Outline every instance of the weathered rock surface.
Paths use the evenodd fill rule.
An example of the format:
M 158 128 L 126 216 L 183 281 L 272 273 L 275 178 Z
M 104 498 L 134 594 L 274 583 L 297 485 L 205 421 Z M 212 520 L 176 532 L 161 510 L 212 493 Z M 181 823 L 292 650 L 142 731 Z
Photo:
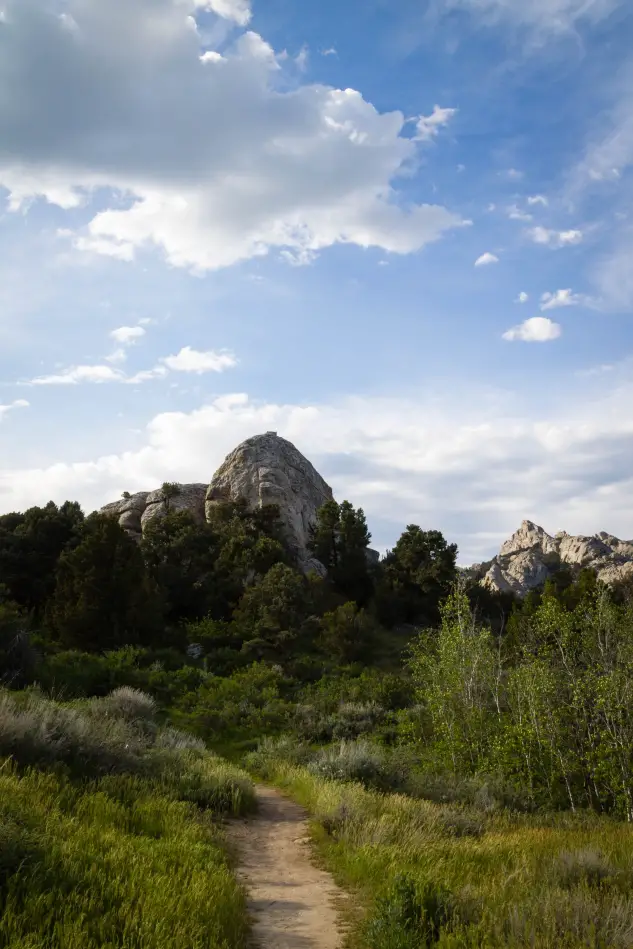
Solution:
M 279 506 L 282 529 L 286 542 L 297 558 L 308 569 L 311 556 L 307 548 L 310 526 L 315 523 L 317 511 L 324 503 L 333 498 L 332 490 L 312 465 L 291 443 L 272 432 L 245 440 L 229 455 L 213 477 L 206 496 L 207 518 L 214 504 L 227 500 L 246 499 L 251 509 L 274 503 Z
M 205 501 L 207 485 L 202 483 L 195 484 L 183 484 L 178 486 L 178 493 L 166 500 L 161 489 L 148 493 L 146 500 L 146 506 L 141 518 L 142 529 L 144 530 L 150 522 L 158 517 L 163 517 L 168 512 L 188 511 L 198 523 L 205 523 Z
M 595 570 L 599 580 L 610 585 L 633 576 L 633 541 L 623 541 L 605 532 L 590 536 L 572 536 L 563 531 L 551 536 L 541 527 L 526 519 L 511 538 L 503 544 L 498 555 L 489 563 L 472 567 L 468 573 L 492 591 L 509 592 L 522 596 L 539 587 L 564 563 L 576 571 L 587 566 Z
M 331 489 L 309 461 L 289 442 L 272 431 L 246 440 L 229 455 L 209 483 L 181 484 L 175 497 L 165 500 L 162 489 L 139 493 L 104 506 L 102 512 L 118 518 L 122 527 L 138 539 L 156 517 L 164 516 L 167 511 L 189 511 L 200 524 L 207 520 L 214 505 L 229 500 L 245 499 L 251 509 L 270 504 L 278 505 L 282 529 L 286 543 L 306 572 L 315 571 L 321 575 L 325 572 L 323 566 L 311 557 L 308 547 L 310 526 L 315 523 L 318 509 L 333 497 Z M 378 558 L 378 553 L 368 552 L 368 557 Z

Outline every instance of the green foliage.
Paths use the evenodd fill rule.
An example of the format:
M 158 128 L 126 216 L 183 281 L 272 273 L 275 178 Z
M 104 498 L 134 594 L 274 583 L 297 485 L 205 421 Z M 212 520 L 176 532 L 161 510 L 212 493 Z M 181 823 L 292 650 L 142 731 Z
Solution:
M 543 594 L 538 605 L 529 601 L 514 615 L 509 642 L 495 641 L 488 630 L 477 625 L 464 594 L 455 592 L 444 607 L 440 634 L 421 636 L 414 648 L 411 668 L 419 700 L 426 716 L 425 755 L 437 770 L 447 769 L 455 774 L 498 773 L 526 791 L 536 805 L 554 807 L 589 808 L 618 814 L 633 821 L 633 719 L 629 710 L 633 707 L 633 607 L 616 604 L 606 591 L 593 593 L 590 581 L 588 594 L 571 608 L 578 596 L 566 587 L 561 598 Z
M 381 621 L 390 627 L 399 623 L 433 624 L 437 621 L 440 602 L 445 598 L 456 578 L 457 545 L 447 543 L 441 532 L 435 530 L 425 531 L 416 525 L 409 525 L 393 549 L 381 564 L 381 573 L 375 596 L 377 614 Z
M 164 482 L 161 487 L 161 492 L 166 511 L 170 511 L 170 502 L 181 495 L 182 489 L 181 485 L 179 483 L 171 482 Z
M 311 586 L 308 580 L 291 567 L 278 563 L 273 566 L 259 581 L 246 589 L 233 614 L 233 626 L 238 632 L 243 644 L 242 648 L 248 655 L 258 659 L 289 653 L 305 631 L 311 612 Z
M 285 677 L 280 667 L 258 662 L 225 677 L 209 675 L 195 692 L 185 696 L 179 704 L 179 716 L 208 741 L 225 742 L 250 739 L 256 743 L 256 736 L 280 733 L 290 720 L 292 706 L 287 697 L 291 683 Z
M 367 662 L 371 656 L 376 634 L 376 624 L 374 618 L 363 609 L 359 609 L 357 602 L 348 602 L 327 613 L 321 618 L 321 639 L 324 649 L 328 655 L 333 656 L 339 662 L 343 664 L 363 659 Z
M 55 585 L 57 563 L 62 552 L 78 544 L 84 517 L 78 504 L 67 501 L 60 507 L 51 502 L 44 507 L 34 507 L 21 514 L 10 514 L 0 517 L 0 577 L 8 598 L 26 610 L 41 615 Z
M 60 557 L 57 572 L 57 583 L 47 611 L 47 623 L 65 647 L 99 651 L 132 644 L 146 643 L 159 637 L 160 623 L 157 600 L 146 573 L 142 555 L 137 544 L 122 530 L 114 519 L 96 513 L 86 520 L 81 543 Z
M 62 712 L 62 707 L 41 699 L 22 701 L 5 694 L 0 711 L 0 756 L 5 750 L 7 736 L 15 735 L 19 716 L 26 714 L 50 754 L 38 764 L 55 764 L 55 771 L 43 772 L 23 767 L 31 760 L 32 745 L 25 745 L 26 735 L 12 747 L 14 762 L 0 763 L 0 946 L 49 947 L 53 949 L 100 949 L 104 946 L 135 946 L 152 949 L 245 949 L 248 928 L 243 893 L 227 865 L 212 818 L 215 813 L 243 814 L 253 807 L 253 787 L 244 773 L 228 765 L 173 731 L 153 735 L 146 727 L 153 717 L 153 705 L 145 696 L 128 691 L 111 696 L 106 705 L 101 701 Z M 100 775 L 89 781 L 89 770 L 79 770 L 77 782 L 59 772 L 59 763 L 68 759 L 61 751 L 65 739 L 82 731 L 82 743 L 115 747 L 118 766 L 92 772 Z M 119 742 L 124 732 L 139 750 L 132 770 Z
M 348 501 L 338 504 L 333 500 L 328 502 L 318 511 L 316 524 L 312 532 L 310 549 L 314 555 L 328 570 L 328 578 L 339 593 L 349 599 L 355 600 L 359 605 L 364 605 L 369 601 L 373 588 L 373 582 L 367 555 L 367 549 L 371 539 L 363 510 L 354 508 Z

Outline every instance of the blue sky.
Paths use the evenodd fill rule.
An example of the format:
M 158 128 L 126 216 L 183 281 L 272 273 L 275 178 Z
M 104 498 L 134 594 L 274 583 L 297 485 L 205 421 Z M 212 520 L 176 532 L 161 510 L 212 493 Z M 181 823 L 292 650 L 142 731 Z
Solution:
M 408 522 L 441 529 L 459 545 L 462 563 L 489 557 L 526 516 L 553 531 L 633 533 L 633 8 L 616 0 L 372 0 L 343 4 L 329 0 L 95 0 L 0 0 L 0 511 L 73 497 L 90 510 L 129 490 L 151 489 L 165 480 L 205 481 L 239 440 L 270 428 L 289 438 L 313 461 L 340 497 L 364 505 L 377 548 L 388 549 Z

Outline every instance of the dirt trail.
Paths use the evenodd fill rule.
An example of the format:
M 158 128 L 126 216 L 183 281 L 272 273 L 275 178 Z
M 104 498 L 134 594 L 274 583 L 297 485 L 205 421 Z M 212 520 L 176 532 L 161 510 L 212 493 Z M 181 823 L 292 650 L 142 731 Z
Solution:
M 259 811 L 253 819 L 234 823 L 231 833 L 239 853 L 239 874 L 249 891 L 249 908 L 253 923 L 253 935 L 257 949 L 341 949 L 340 922 L 333 902 L 342 895 L 327 872 L 317 868 L 311 861 L 306 813 L 302 808 L 269 787 L 257 787 Z

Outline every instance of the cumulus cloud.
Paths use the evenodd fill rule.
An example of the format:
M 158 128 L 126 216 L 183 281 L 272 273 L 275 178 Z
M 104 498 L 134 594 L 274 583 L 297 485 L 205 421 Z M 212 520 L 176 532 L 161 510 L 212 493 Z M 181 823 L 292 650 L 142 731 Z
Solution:
M 526 303 L 529 299 L 529 295 L 525 292 L 523 291 L 519 293 L 517 298 L 516 298 L 515 302 L 522 304 Z
M 541 298 L 540 309 L 544 311 L 562 307 L 582 305 L 588 302 L 587 298 L 581 294 L 573 293 L 571 288 L 557 290 L 553 293 L 549 292 L 542 294 Z
M 201 8 L 211 10 L 219 16 L 232 21 L 242 26 L 246 26 L 250 21 L 251 17 L 251 9 L 249 0 L 194 0 L 194 5 Z
M 0 43 L 1 83 L 13 93 L 0 99 L 0 182 L 9 189 L 12 209 L 39 195 L 66 208 L 89 202 L 95 188 L 108 203 L 75 238 L 77 248 L 129 260 L 142 248 L 159 248 L 171 264 L 199 271 L 218 269 L 277 250 L 312 254 L 338 243 L 379 248 L 400 254 L 413 253 L 463 223 L 458 215 L 439 205 L 404 205 L 399 198 L 396 180 L 415 163 L 421 143 L 403 134 L 407 120 L 400 112 L 380 113 L 357 91 L 313 84 L 288 87 L 283 78 L 283 59 L 255 32 L 243 32 L 223 51 L 204 50 L 192 14 L 205 7 L 244 25 L 250 10 L 245 2 L 222 0 L 66 0 L 64 8 L 73 30 L 42 0 L 6 0 Z M 442 110 L 429 118 L 433 130 L 443 116 Z
M 136 326 L 122 326 L 110 332 L 110 337 L 122 345 L 129 345 L 146 335 L 146 331 L 142 326 L 138 325 Z
M 436 137 L 443 126 L 444 128 L 456 113 L 458 109 L 452 108 L 445 108 L 435 105 L 432 114 L 428 116 L 420 116 L 416 123 L 417 132 L 416 137 L 418 141 L 427 141 Z
M 486 266 L 492 264 L 498 263 L 499 259 L 494 253 L 486 252 L 476 259 L 474 266 L 477 267 Z
M 88 511 L 120 496 L 122 490 L 149 490 L 168 480 L 195 482 L 208 480 L 224 458 L 243 439 L 271 429 L 294 442 L 332 485 L 337 499 L 348 498 L 365 509 L 377 548 L 392 546 L 405 525 L 411 522 L 443 530 L 449 539 L 459 541 L 461 563 L 489 558 L 525 516 L 533 519 L 553 532 L 563 527 L 573 533 L 590 533 L 603 529 L 623 537 L 633 536 L 633 382 L 610 373 L 595 384 L 583 379 L 577 391 L 568 390 L 568 398 L 538 404 L 530 393 L 523 405 L 507 394 L 472 391 L 438 400 L 436 392 L 403 398 L 349 398 L 321 404 L 275 404 L 253 401 L 243 394 L 226 395 L 192 412 L 168 412 L 152 418 L 137 451 L 53 463 L 45 467 L 0 470 L 0 509 L 7 512 L 50 500 L 79 499 Z
M 18 399 L 8 404 L 0 405 L 0 422 L 6 414 L 16 409 L 29 407 L 30 403 L 27 401 L 22 399 Z
M 528 196 L 527 201 L 528 205 L 532 206 L 539 205 L 545 207 L 549 207 L 549 203 L 548 198 L 540 194 L 536 194 L 538 195 Z
M 236 366 L 237 362 L 236 357 L 230 352 L 197 351 L 188 346 L 181 349 L 178 354 L 164 358 L 162 361 L 169 370 L 184 372 L 190 372 L 198 374 L 210 371 L 221 372 L 228 368 Z
M 539 226 L 527 230 L 527 235 L 534 243 L 547 246 L 553 249 L 559 249 L 566 246 L 575 245 L 581 243 L 583 239 L 583 232 L 578 229 L 572 229 L 564 231 L 559 231 Z
M 515 326 L 503 333 L 503 339 L 510 341 L 535 342 L 545 342 L 557 339 L 561 336 L 562 331 L 560 325 L 545 317 L 533 317 L 516 326 Z

